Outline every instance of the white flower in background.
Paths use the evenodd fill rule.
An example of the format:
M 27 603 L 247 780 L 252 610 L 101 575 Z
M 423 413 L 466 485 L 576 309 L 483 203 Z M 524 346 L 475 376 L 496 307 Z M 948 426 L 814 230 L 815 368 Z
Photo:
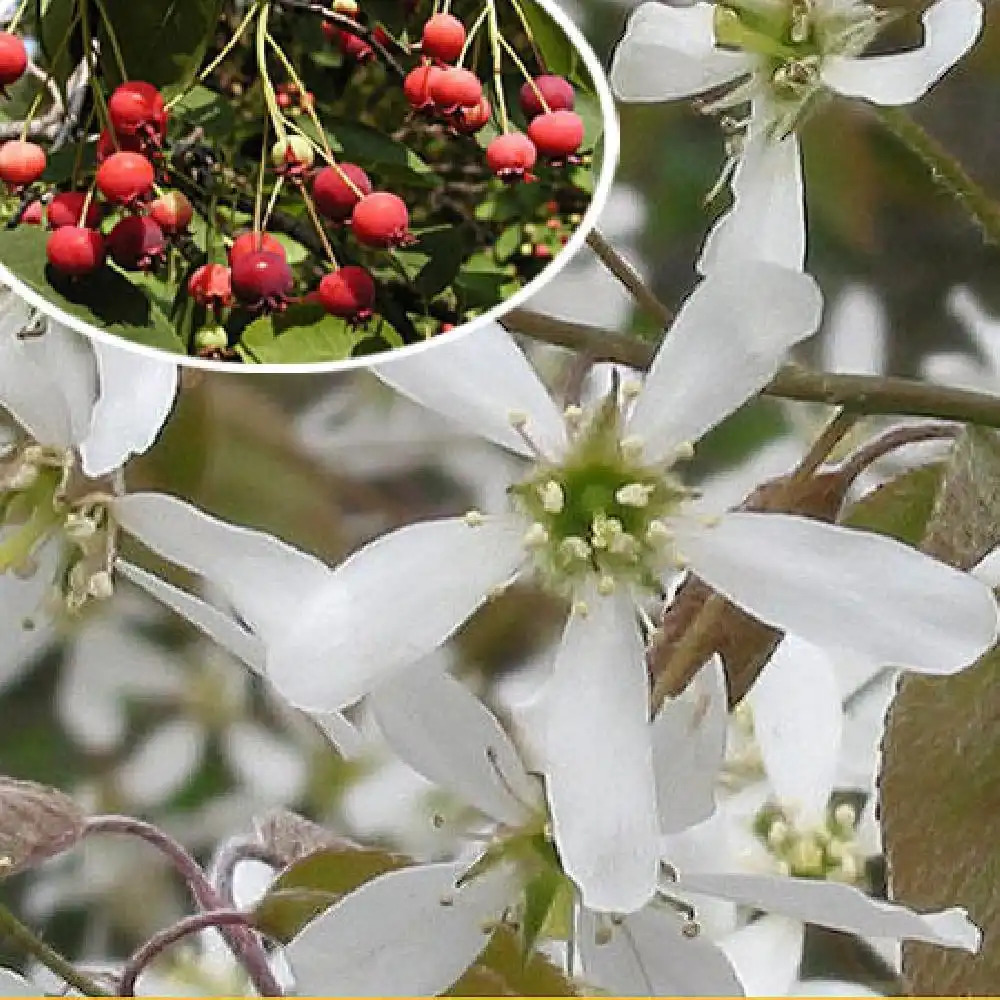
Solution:
M 14 421 L 0 451 L 0 598 L 7 639 L 0 657 L 0 685 L 17 676 L 51 637 L 49 620 L 61 610 L 78 611 L 88 600 L 108 597 L 112 588 L 110 560 L 115 536 L 107 515 L 107 503 L 120 486 L 119 471 L 131 456 L 149 449 L 172 407 L 177 387 L 176 365 L 89 341 L 58 323 L 37 321 L 25 303 L 7 291 L 0 299 L 0 410 Z
M 923 361 L 922 374 L 931 381 L 958 387 L 995 393 L 1000 385 L 1000 320 L 988 314 L 975 294 L 968 287 L 960 286 L 952 290 L 948 298 L 949 311 L 960 323 L 971 339 L 979 357 L 975 359 L 968 354 L 953 351 L 932 353 Z
M 822 645 L 852 648 L 871 658 L 929 672 L 952 672 L 974 660 L 995 638 L 998 611 L 990 590 L 971 578 L 887 538 L 788 515 L 736 513 L 709 519 L 687 507 L 688 494 L 670 469 L 695 440 L 768 382 L 789 348 L 819 325 L 819 296 L 810 278 L 772 265 L 755 263 L 711 274 L 687 301 L 657 356 L 643 390 L 623 414 L 611 399 L 587 414 L 572 410 L 564 417 L 510 337 L 498 326 L 378 368 L 382 378 L 425 405 L 459 421 L 535 464 L 511 490 L 513 512 L 438 520 L 405 527 L 363 547 L 334 572 L 287 547 L 264 549 L 259 536 L 221 523 L 179 501 L 157 496 L 130 495 L 115 508 L 122 525 L 167 558 L 214 581 L 265 644 L 267 676 L 285 697 L 305 710 L 328 712 L 350 705 L 441 645 L 490 596 L 528 572 L 571 599 L 572 609 L 546 697 L 544 730 L 546 789 L 561 860 L 590 908 L 622 912 L 639 909 L 656 890 L 658 831 L 644 646 L 635 608 L 686 566 L 758 618 Z
M 635 11 L 615 54 L 611 72 L 612 87 L 620 100 L 637 102 L 668 101 L 696 96 L 723 86 L 734 88 L 710 108 L 733 107 L 750 102 L 752 109 L 732 178 L 734 206 L 716 225 L 706 241 L 699 267 L 705 274 L 721 261 L 758 258 L 801 268 L 805 258 L 805 227 L 801 162 L 796 126 L 816 101 L 830 91 L 882 105 L 903 105 L 915 102 L 972 47 L 981 29 L 983 9 L 978 0 L 938 0 L 923 15 L 924 41 L 921 47 L 897 54 L 862 56 L 887 21 L 888 12 L 856 0 L 739 0 L 730 4 L 701 2 L 682 7 L 646 2 Z
M 8 997 L 19 996 L 38 996 L 38 990 L 21 975 L 7 968 L 0 968 L 0 996 Z

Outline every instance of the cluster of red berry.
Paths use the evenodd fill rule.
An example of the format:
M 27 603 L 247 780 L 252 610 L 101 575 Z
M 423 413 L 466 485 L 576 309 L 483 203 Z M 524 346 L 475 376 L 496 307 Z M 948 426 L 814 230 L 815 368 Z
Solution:
M 450 13 L 436 13 L 423 26 L 421 42 L 422 64 L 409 73 L 404 82 L 404 92 L 411 106 L 421 113 L 441 116 L 460 132 L 475 133 L 488 124 L 492 116 L 492 108 L 477 74 L 454 63 L 460 59 L 466 47 L 467 34 L 463 22 Z M 506 181 L 529 179 L 539 154 L 555 162 L 564 161 L 579 151 L 584 139 L 584 123 L 574 111 L 575 93 L 570 82 L 561 76 L 543 75 L 525 81 L 520 92 L 520 105 L 529 122 L 527 134 L 506 130 L 490 142 L 486 150 L 487 163 L 492 173 Z

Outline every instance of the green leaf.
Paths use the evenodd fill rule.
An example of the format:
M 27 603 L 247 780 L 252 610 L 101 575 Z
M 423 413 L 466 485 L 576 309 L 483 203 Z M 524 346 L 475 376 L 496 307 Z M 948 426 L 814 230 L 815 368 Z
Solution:
M 84 279 L 69 280 L 52 272 L 47 263 L 45 248 L 49 233 L 38 226 L 21 226 L 17 230 L 0 230 L 0 260 L 14 274 L 53 305 L 100 330 L 132 342 L 172 353 L 184 353 L 184 346 L 164 314 L 145 291 L 113 268 L 107 267 Z
M 418 242 L 408 249 L 396 251 L 396 257 L 418 292 L 430 299 L 447 287 L 453 280 L 464 259 L 474 246 L 467 230 L 460 230 L 453 226 L 447 225 L 416 231 Z
M 910 471 L 881 485 L 850 508 L 842 521 L 849 526 L 879 533 L 917 547 L 924 537 L 942 481 L 943 469 L 941 465 L 928 465 Z
M 540 5 L 528 0 L 520 4 L 521 11 L 530 28 L 533 39 L 545 63 L 545 69 L 549 73 L 570 77 L 575 77 L 579 59 L 576 50 L 565 33 Z
M 350 327 L 344 320 L 328 315 L 319 306 L 304 304 L 290 307 L 286 312 L 262 317 L 249 324 L 243 332 L 240 346 L 248 361 L 260 363 L 279 364 L 332 362 L 349 358 L 355 345 L 362 339 L 363 333 Z
M 186 82 L 194 78 L 217 28 L 224 0 L 102 0 L 129 77 L 149 82 L 161 88 Z M 101 40 L 102 66 L 105 78 L 113 85 L 121 82 L 105 22 L 101 18 L 99 36 Z
M 255 926 L 279 940 L 288 942 L 306 924 L 346 894 L 378 876 L 411 865 L 412 859 L 380 850 L 359 847 L 321 850 L 295 863 L 284 870 L 255 909 L 253 917 Z
M 236 125 L 236 119 L 232 101 L 213 90 L 199 84 L 188 90 L 172 109 L 171 116 L 172 120 L 185 134 L 195 127 L 204 131 L 207 140 L 227 144 L 231 141 Z
M 429 165 L 408 147 L 375 128 L 356 122 L 333 118 L 324 120 L 324 126 L 333 151 L 345 159 L 363 164 L 385 185 L 394 181 L 413 185 L 436 186 L 441 182 Z M 309 127 L 303 123 L 304 130 L 310 132 Z
M 535 875 L 525 887 L 525 905 L 521 923 L 521 945 L 526 956 L 531 954 L 548 920 L 550 913 L 564 883 L 564 877 L 558 869 L 547 868 Z
M 488 946 L 479 959 L 445 995 L 454 996 L 514 995 L 519 996 L 573 996 L 578 995 L 564 973 L 543 956 L 535 952 L 526 960 L 522 953 L 517 934 L 509 928 L 500 928 L 493 936 Z
M 979 955 L 921 945 L 904 945 L 903 973 L 911 992 L 920 995 L 991 993 L 1000 977 L 1000 912 L 995 905 L 996 887 L 1000 882 L 1000 842 L 994 833 L 998 805 L 997 780 L 1000 768 L 1000 654 L 995 648 L 973 667 L 950 677 L 904 676 L 890 710 L 883 742 L 879 788 L 881 820 L 893 899 L 921 910 L 963 905 L 985 934 Z M 941 467 L 920 542 L 923 549 L 956 566 L 968 568 L 1000 542 L 1000 440 L 994 432 L 975 428 L 965 430 Z M 901 507 L 901 520 L 912 531 L 927 507 L 926 496 L 911 491 Z

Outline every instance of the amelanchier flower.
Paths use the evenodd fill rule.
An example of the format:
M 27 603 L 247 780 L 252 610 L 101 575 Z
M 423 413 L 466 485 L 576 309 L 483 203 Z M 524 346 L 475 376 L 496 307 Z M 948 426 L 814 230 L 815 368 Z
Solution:
M 922 47 L 894 54 L 862 56 L 890 18 L 889 12 L 857 0 L 734 0 L 720 3 L 698 2 L 688 7 L 645 2 L 634 13 L 612 61 L 611 84 L 618 98 L 632 102 L 671 101 L 729 87 L 708 109 L 731 108 L 750 102 L 751 111 L 732 179 L 734 205 L 709 234 L 699 266 L 705 273 L 720 260 L 750 256 L 802 268 L 805 254 L 805 229 L 800 152 L 795 128 L 824 95 L 833 92 L 883 105 L 905 105 L 915 102 L 969 50 L 980 33 L 984 10 L 979 0 L 938 0 L 923 14 L 924 40 Z
M 0 604 L 9 627 L 0 665 L 0 681 L 20 668 L 26 657 L 47 638 L 43 627 L 53 611 L 77 611 L 90 600 L 108 597 L 112 587 L 110 560 L 114 545 L 114 527 L 107 514 L 109 500 L 120 487 L 118 472 L 129 458 L 150 448 L 172 406 L 177 388 L 177 368 L 173 364 L 89 341 L 55 322 L 36 319 L 28 306 L 9 291 L 0 295 L 0 409 L 14 421 L 0 448 Z
M 0 968 L 0 995 L 7 997 L 20 996 L 38 996 L 37 989 L 19 974 L 5 968 Z
M 687 567 L 759 619 L 820 644 L 857 649 L 873 659 L 936 673 L 961 669 L 994 641 L 998 610 L 990 590 L 972 578 L 888 538 L 789 515 L 734 513 L 708 518 L 694 506 L 673 465 L 692 451 L 691 444 L 768 382 L 789 348 L 818 327 L 821 298 L 811 277 L 759 261 L 712 272 L 685 303 L 659 351 L 641 393 L 636 385 L 590 409 L 561 412 L 511 337 L 498 325 L 378 369 L 380 376 L 406 394 L 527 459 L 526 475 L 510 487 L 510 510 L 416 523 L 376 539 L 329 573 L 300 553 L 264 548 L 258 536 L 216 521 L 176 499 L 138 495 L 126 497 L 115 509 L 121 523 L 161 555 L 214 581 L 265 643 L 267 677 L 290 702 L 307 710 L 327 712 L 352 704 L 445 642 L 477 608 L 520 576 L 530 574 L 570 600 L 571 612 L 545 696 L 544 766 L 553 830 L 562 863 L 591 909 L 626 913 L 641 908 L 656 891 L 659 863 L 649 690 L 639 606 Z

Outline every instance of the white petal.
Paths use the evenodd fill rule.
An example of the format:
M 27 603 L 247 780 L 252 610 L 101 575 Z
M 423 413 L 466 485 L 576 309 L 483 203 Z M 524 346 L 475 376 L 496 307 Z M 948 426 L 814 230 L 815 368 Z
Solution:
M 972 568 L 971 572 L 975 577 L 994 589 L 1000 587 L 1000 546 L 987 554 Z
M 117 785 L 126 801 L 134 807 L 160 805 L 182 789 L 200 764 L 205 746 L 205 734 L 201 727 L 186 719 L 178 719 L 164 724 L 143 740 L 117 773 Z
M 737 513 L 724 515 L 713 528 L 687 532 L 679 541 L 695 572 L 735 602 L 766 623 L 798 635 L 822 647 L 846 647 L 885 664 L 933 674 L 948 674 L 963 669 L 991 647 L 996 637 L 998 609 L 990 589 L 972 577 L 887 537 L 791 515 Z
M 24 977 L 6 968 L 0 968 L 0 996 L 9 997 L 18 996 L 35 997 L 39 995 L 38 988 L 29 983 Z
M 683 922 L 678 915 L 662 907 L 651 905 L 619 922 L 614 922 L 600 915 L 583 911 L 580 918 L 579 941 L 585 980 L 614 995 L 656 997 L 679 996 L 744 996 L 743 991 L 732 967 L 722 950 L 704 935 L 690 938 L 683 934 Z
M 228 762 L 242 784 L 267 802 L 295 803 L 305 790 L 308 777 L 308 764 L 296 748 L 259 725 L 241 721 L 230 726 L 225 731 L 223 742 Z
M 23 578 L 11 572 L 0 573 L 0 633 L 4 636 L 0 646 L 0 691 L 20 678 L 26 670 L 55 638 L 55 631 L 51 626 L 47 599 L 51 583 L 57 574 L 62 552 L 60 543 L 54 540 L 43 544 L 34 555 L 36 572 L 30 576 Z M 0 545 L 9 535 L 12 529 L 0 529 Z
M 978 37 L 982 26 L 983 9 L 978 0 L 940 0 L 923 13 L 924 43 L 922 47 L 901 53 L 863 58 L 831 57 L 824 62 L 821 71 L 822 81 L 829 87 L 847 96 L 863 98 L 880 105 L 901 105 L 915 102 L 968 52 Z
M 483 926 L 499 918 L 512 896 L 511 876 L 502 869 L 491 870 L 457 888 L 456 883 L 468 866 L 449 863 L 422 865 L 387 873 L 362 886 L 309 923 L 293 940 L 285 951 L 294 972 L 298 994 L 310 996 L 435 996 L 447 990 L 477 957 L 489 938 Z
M 789 991 L 789 995 L 799 996 L 842 997 L 878 997 L 882 995 L 861 984 L 847 981 L 824 979 L 797 980 Z
M 525 430 L 532 440 L 550 456 L 558 456 L 565 448 L 565 428 L 559 411 L 534 369 L 508 332 L 495 323 L 467 336 L 447 341 L 433 348 L 374 366 L 373 370 L 380 379 L 419 404 L 456 421 L 466 429 L 517 454 L 532 458 L 532 452 L 510 422 L 511 414 L 520 413 L 529 418 Z
M 713 26 L 714 4 L 699 3 L 683 8 L 657 3 L 643 3 L 631 16 L 624 36 L 615 51 L 609 76 L 613 91 L 620 100 L 631 102 L 670 101 L 695 95 L 737 78 L 753 69 L 751 57 L 716 47 Z
M 170 362 L 96 342 L 92 346 L 96 356 L 100 383 L 99 396 L 93 410 L 92 429 L 80 446 L 84 473 L 93 478 L 120 468 L 131 455 L 144 453 L 155 441 L 173 405 L 177 390 L 178 367 Z
M 694 442 L 760 390 L 774 376 L 790 347 L 817 331 L 823 299 L 813 278 L 770 263 L 745 261 L 739 265 L 722 267 L 705 278 L 683 305 L 656 356 L 628 424 L 629 432 L 643 438 L 654 455 L 668 455 L 685 442 Z
M 801 922 L 775 916 L 764 916 L 741 928 L 723 940 L 720 945 L 733 965 L 747 996 L 774 997 L 788 995 L 790 986 L 795 982 L 802 956 L 804 927 Z
M 887 318 L 882 300 L 874 290 L 862 284 L 850 284 L 838 295 L 829 312 L 827 327 L 823 341 L 823 366 L 826 371 L 846 373 L 879 374 L 885 372 L 887 347 Z
M 671 834 L 706 820 L 715 810 L 715 788 L 725 753 L 728 710 L 725 680 L 722 664 L 718 657 L 714 657 L 698 673 L 683 696 L 667 702 L 653 721 L 652 730 L 654 770 L 656 777 L 661 832 Z
M 521 524 L 512 520 L 490 519 L 472 528 L 461 517 L 413 524 L 383 536 L 357 551 L 291 613 L 285 632 L 268 647 L 267 675 L 290 703 L 309 711 L 328 711 L 349 705 L 374 689 L 392 671 L 414 664 L 446 641 L 495 589 L 508 585 L 524 559 Z
M 780 804 L 799 808 L 804 822 L 818 822 L 825 816 L 830 794 L 833 789 L 841 743 L 843 716 L 839 689 L 834 664 L 822 649 L 790 635 L 783 640 L 747 695 L 753 711 L 754 731 L 768 777 Z
M 959 286 L 951 290 L 947 298 L 947 306 L 949 311 L 962 325 L 988 363 L 989 373 L 995 379 L 1000 373 L 1000 320 L 986 311 L 981 302 L 967 286 Z
M 547 791 L 557 847 L 565 872 L 579 885 L 584 905 L 596 910 L 630 912 L 641 908 L 654 893 L 658 868 L 657 821 L 645 659 L 631 597 L 620 588 L 612 596 L 587 595 L 588 614 L 573 612 L 567 625 L 546 693 L 545 771 Z
M 340 754 L 346 760 L 356 760 L 363 755 L 367 747 L 367 742 L 364 736 L 352 722 L 339 712 L 326 712 L 324 713 L 309 713 L 309 716 L 330 743 Z
M 369 702 L 378 726 L 395 754 L 421 775 L 498 822 L 514 826 L 522 825 L 530 815 L 526 803 L 534 802 L 538 790 L 521 763 L 517 750 L 491 711 L 460 683 L 432 662 L 396 674 L 374 691 Z
M 114 514 L 121 526 L 153 551 L 179 566 L 204 577 L 221 589 L 241 617 L 265 643 L 293 625 L 304 602 L 330 578 L 330 571 L 321 561 L 265 533 L 230 524 L 206 513 L 178 498 L 157 493 L 137 493 L 118 498 L 114 503 Z
M 221 647 L 258 673 L 263 670 L 264 652 L 262 642 L 233 619 L 205 601 L 124 560 L 118 560 L 116 566 L 118 572 L 178 614 L 193 624 Z
M 754 115 L 731 182 L 733 205 L 715 224 L 707 235 L 698 264 L 698 271 L 708 275 L 722 266 L 736 264 L 742 260 L 762 260 L 800 271 L 804 265 L 806 246 L 806 232 L 801 158 L 797 134 L 793 132 L 778 141 L 768 134 L 766 114 L 755 104 Z
M 94 356 L 87 341 L 80 335 L 54 322 L 47 323 L 44 334 L 20 338 L 17 334 L 28 324 L 31 314 L 27 306 L 11 294 L 0 299 L 0 403 L 39 444 L 69 449 L 83 439 L 90 425 L 93 405 L 97 394 L 97 376 Z
M 919 914 L 903 906 L 872 899 L 853 887 L 838 883 L 811 879 L 741 874 L 685 874 L 678 883 L 679 888 L 718 896 L 743 905 L 796 918 L 805 922 L 867 936 L 900 938 L 958 948 L 974 953 L 978 948 L 981 936 L 962 908 L 956 907 L 928 914 Z

